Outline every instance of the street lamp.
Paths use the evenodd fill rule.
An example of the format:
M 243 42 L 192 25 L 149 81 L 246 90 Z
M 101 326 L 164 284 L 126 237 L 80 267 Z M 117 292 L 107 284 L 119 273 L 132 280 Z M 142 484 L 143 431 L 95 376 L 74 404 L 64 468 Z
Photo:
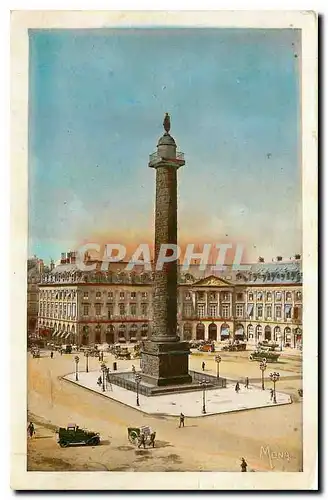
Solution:
M 264 373 L 267 367 L 267 365 L 266 358 L 263 358 L 262 361 L 261 361 L 259 366 L 262 373 L 262 390 L 264 390 L 265 389 L 264 384 Z
M 139 399 L 139 387 L 141 380 L 141 376 L 138 372 L 136 375 L 135 373 L 136 389 L 136 397 L 137 397 L 136 401 L 136 405 L 139 406 L 140 406 Z
M 222 360 L 221 356 L 220 355 L 216 355 L 215 357 L 215 361 L 217 364 L 217 375 L 218 381 L 220 377 L 219 376 L 219 367 L 220 363 Z
M 280 378 L 280 374 L 277 372 L 272 372 L 274 373 L 270 373 L 270 378 L 272 381 L 274 386 L 273 391 L 273 402 L 276 403 L 277 403 L 276 398 L 276 383 L 279 379 Z
M 76 371 L 75 376 L 76 374 L 75 379 L 77 382 L 78 380 L 78 370 L 79 356 L 75 356 Z
M 206 388 L 208 384 L 207 380 L 205 379 L 203 379 L 200 383 L 203 389 L 203 402 L 202 413 L 205 414 L 206 414 L 205 399 L 205 394 Z
M 107 370 L 106 364 L 104 363 L 101 364 L 102 376 L 102 390 L 104 393 L 106 389 L 105 385 L 105 381 Z
M 86 371 L 88 374 L 89 368 L 88 360 L 89 356 L 89 352 L 87 351 L 85 352 L 86 362 Z

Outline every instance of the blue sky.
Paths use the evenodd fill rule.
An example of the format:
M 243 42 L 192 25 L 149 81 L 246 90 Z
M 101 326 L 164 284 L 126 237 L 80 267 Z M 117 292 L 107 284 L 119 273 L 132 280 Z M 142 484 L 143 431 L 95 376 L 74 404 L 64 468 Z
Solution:
M 299 85 L 300 41 L 298 30 L 184 29 L 58 30 L 31 30 L 29 34 L 30 45 L 29 106 L 29 252 L 47 260 L 80 245 L 82 241 L 128 242 L 134 245 L 146 242 L 152 243 L 155 181 L 154 171 L 148 168 L 148 155 L 156 149 L 157 140 L 163 133 L 162 122 L 165 111 L 171 114 L 171 132 L 186 157 L 186 166 L 179 170 L 179 238 L 182 243 L 239 241 L 245 243 L 250 260 L 262 255 L 268 260 L 277 255 L 289 256 L 301 251 L 300 93 Z

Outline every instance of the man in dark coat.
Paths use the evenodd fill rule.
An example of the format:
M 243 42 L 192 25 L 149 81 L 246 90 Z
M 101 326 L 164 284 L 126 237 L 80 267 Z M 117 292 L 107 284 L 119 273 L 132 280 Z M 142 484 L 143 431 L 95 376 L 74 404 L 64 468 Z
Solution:
M 141 446 L 142 444 L 144 448 L 146 448 L 146 444 L 145 435 L 146 434 L 142 433 L 140 435 L 138 446 L 139 449 Z
M 241 461 L 241 466 L 240 464 L 241 470 L 241 472 L 247 472 L 247 464 L 244 458 L 242 458 Z
M 27 429 L 29 435 L 31 439 L 35 433 L 35 431 L 34 424 L 31 422 L 30 422 Z
M 203 360 L 202 365 L 202 370 L 205 371 L 205 363 Z
M 153 447 L 154 449 L 155 442 L 156 432 L 152 432 L 150 435 L 150 440 L 149 445 Z
M 185 417 L 183 413 L 181 411 L 179 419 L 179 428 L 184 427 L 184 423 Z

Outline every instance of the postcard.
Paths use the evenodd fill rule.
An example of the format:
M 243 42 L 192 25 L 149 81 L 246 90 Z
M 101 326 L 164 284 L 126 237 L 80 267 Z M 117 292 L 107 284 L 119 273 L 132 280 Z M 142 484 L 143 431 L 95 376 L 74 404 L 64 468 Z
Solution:
M 181 12 L 14 11 L 11 20 L 12 263 L 12 381 L 12 489 L 21 490 L 313 490 L 317 488 L 318 311 L 317 280 L 317 20 L 315 12 L 251 11 Z

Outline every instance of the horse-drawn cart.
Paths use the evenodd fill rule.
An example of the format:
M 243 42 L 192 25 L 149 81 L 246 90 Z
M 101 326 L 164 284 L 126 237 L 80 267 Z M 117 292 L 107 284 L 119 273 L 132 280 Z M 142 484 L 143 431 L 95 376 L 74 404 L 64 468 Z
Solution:
M 141 441 L 142 435 L 144 435 L 145 439 L 145 444 L 152 445 L 155 438 L 155 434 L 157 434 L 148 426 L 141 426 L 143 427 L 133 428 L 128 428 L 128 439 L 131 444 L 135 445 L 139 445 Z

